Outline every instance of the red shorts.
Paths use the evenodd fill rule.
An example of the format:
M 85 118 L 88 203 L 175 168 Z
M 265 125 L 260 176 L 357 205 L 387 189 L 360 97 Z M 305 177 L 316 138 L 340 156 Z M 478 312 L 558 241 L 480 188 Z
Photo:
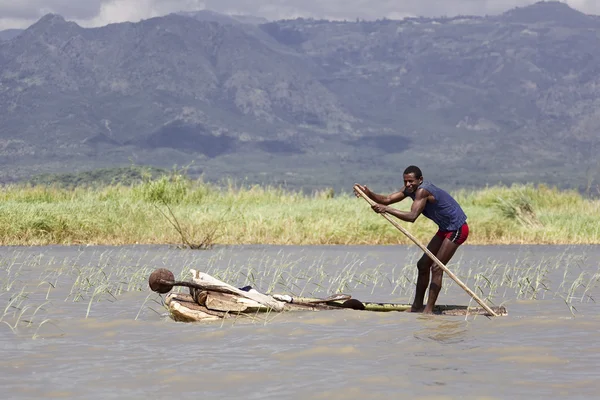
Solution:
M 460 245 L 466 241 L 468 237 L 469 233 L 469 228 L 467 223 L 465 222 L 460 229 L 453 231 L 447 231 L 439 230 L 435 235 L 442 238 L 446 238 L 458 245 Z

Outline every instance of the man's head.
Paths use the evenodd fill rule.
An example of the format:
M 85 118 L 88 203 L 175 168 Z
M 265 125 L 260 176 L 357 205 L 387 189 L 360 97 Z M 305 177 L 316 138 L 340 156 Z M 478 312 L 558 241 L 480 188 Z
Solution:
M 417 166 L 411 165 L 405 169 L 403 175 L 404 185 L 407 191 L 411 193 L 414 192 L 423 181 L 422 172 Z

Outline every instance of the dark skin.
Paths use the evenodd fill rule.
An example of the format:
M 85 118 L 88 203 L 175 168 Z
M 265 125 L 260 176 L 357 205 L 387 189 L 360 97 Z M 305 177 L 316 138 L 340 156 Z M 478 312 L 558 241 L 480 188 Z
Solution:
M 377 213 L 387 213 L 401 220 L 412 223 L 421 215 L 427 203 L 435 203 L 436 199 L 431 193 L 424 189 L 419 187 L 423 181 L 422 177 L 416 177 L 414 173 L 403 174 L 404 184 L 400 191 L 387 195 L 383 195 L 372 192 L 366 186 L 358 185 L 361 190 L 370 198 L 377 203 L 371 207 Z M 442 286 L 443 270 L 424 253 L 417 263 L 418 273 L 415 296 L 410 312 L 422 312 L 428 314 L 432 313 Z M 444 265 L 448 263 L 460 246 L 446 238 L 440 238 L 434 234 L 427 247 Z M 388 206 L 406 199 L 405 191 L 411 193 L 416 193 L 410 211 L 402 211 Z M 429 285 L 429 293 L 427 303 L 424 307 L 424 297 Z

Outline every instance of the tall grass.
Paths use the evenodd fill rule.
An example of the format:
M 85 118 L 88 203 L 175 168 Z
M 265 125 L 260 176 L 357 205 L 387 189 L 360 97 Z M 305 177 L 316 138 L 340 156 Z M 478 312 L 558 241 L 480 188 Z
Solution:
M 239 263 L 228 258 L 229 250 L 224 249 L 199 258 L 189 252 L 173 261 L 173 253 L 167 254 L 161 252 L 145 253 L 127 248 L 111 248 L 85 252 L 69 252 L 65 258 L 58 254 L 23 254 L 18 250 L 6 254 L 0 261 L 0 328 L 6 327 L 16 334 L 33 338 L 61 336 L 70 319 L 105 318 L 130 318 L 135 319 L 165 315 L 164 298 L 148 289 L 148 276 L 157 266 L 174 265 L 180 270 L 175 280 L 188 280 L 190 268 L 197 268 L 237 287 L 249 285 L 264 293 L 275 294 L 287 294 L 297 297 L 322 297 L 338 293 L 354 294 L 359 289 L 363 291 L 360 297 L 362 301 L 380 301 L 386 297 L 393 301 L 408 301 L 414 292 L 416 276 L 415 264 L 418 253 L 411 254 L 405 259 L 395 261 L 393 266 L 383 264 L 369 265 L 368 259 L 352 252 L 341 253 L 333 259 L 326 255 L 311 257 L 293 251 L 261 252 L 245 258 Z M 452 269 L 460 279 L 490 304 L 502 304 L 519 300 L 551 300 L 565 305 L 564 311 L 576 315 L 580 306 L 596 302 L 600 285 L 600 268 L 590 263 L 585 254 L 575 254 L 568 248 L 562 254 L 530 258 L 526 256 L 504 261 L 489 259 L 475 262 L 453 261 Z M 462 292 L 453 281 L 447 279 L 442 289 L 444 294 Z M 371 295 L 377 294 L 380 299 L 369 299 L 364 289 L 369 289 Z M 174 291 L 186 290 L 178 286 Z M 113 306 L 106 303 L 120 303 Z
M 216 244 L 410 244 L 409 240 L 384 219 L 372 212 L 366 202 L 349 193 L 335 194 L 331 189 L 309 194 L 262 186 L 242 187 L 229 183 L 219 186 L 190 180 L 181 175 L 173 174 L 131 186 L 117 185 L 94 188 L 61 188 L 50 186 L 4 186 L 0 192 L 0 245 L 87 244 L 182 244 L 182 234 L 191 243 L 200 243 L 208 237 Z M 492 187 L 471 191 L 461 191 L 453 193 L 467 214 L 471 232 L 467 243 L 474 244 L 600 244 L 600 201 L 586 198 L 574 191 L 562 191 L 544 186 L 516 185 L 509 187 Z M 402 223 L 420 241 L 427 242 L 436 230 L 435 224 L 421 216 L 414 224 Z M 410 206 L 410 199 L 394 206 L 407 210 Z M 182 232 L 177 230 L 168 216 L 173 217 Z

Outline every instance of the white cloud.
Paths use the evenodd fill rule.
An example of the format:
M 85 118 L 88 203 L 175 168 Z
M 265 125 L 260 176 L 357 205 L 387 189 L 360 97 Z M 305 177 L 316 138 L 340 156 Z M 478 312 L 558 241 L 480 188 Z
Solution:
M 28 26 L 45 14 L 50 12 L 59 14 L 84 26 L 98 26 L 115 22 L 134 21 L 179 11 L 190 11 L 208 9 L 224 13 L 253 15 L 270 19 L 305 17 L 332 19 L 371 19 L 384 18 L 397 19 L 408 15 L 431 16 L 476 15 L 497 14 L 518 6 L 526 6 L 534 3 L 538 0 L 353 0 L 263 0 L 256 2 L 245 0 L 0 0 L 0 29 Z M 600 0 L 564 0 L 572 7 L 588 14 L 600 14 Z
M 167 1 L 161 0 L 111 0 L 102 2 L 99 13 L 95 16 L 86 20 L 77 20 L 83 26 L 101 26 L 110 23 L 129 21 L 136 22 L 140 20 L 168 14 L 176 11 L 200 10 L 206 8 L 204 1 L 198 0 L 171 0 Z

